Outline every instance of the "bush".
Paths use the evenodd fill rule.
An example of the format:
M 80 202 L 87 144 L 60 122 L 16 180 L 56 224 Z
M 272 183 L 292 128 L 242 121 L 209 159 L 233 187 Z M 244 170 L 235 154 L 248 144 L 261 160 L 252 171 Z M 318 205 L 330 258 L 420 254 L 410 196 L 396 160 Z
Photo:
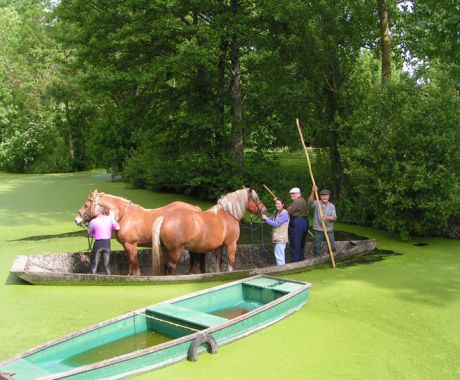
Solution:
M 360 108 L 352 116 L 349 121 L 352 132 L 350 144 L 341 151 L 349 182 L 341 201 L 341 213 L 346 221 L 362 224 L 369 224 L 399 233 L 402 238 L 407 238 L 411 235 L 426 235 L 446 228 L 450 217 L 459 214 L 458 192 L 459 178 L 458 168 L 460 163 L 459 146 L 460 104 L 458 95 L 454 92 L 442 89 L 433 84 L 420 86 L 407 80 L 400 83 L 394 83 L 384 88 L 378 87 L 370 91 L 369 95 Z

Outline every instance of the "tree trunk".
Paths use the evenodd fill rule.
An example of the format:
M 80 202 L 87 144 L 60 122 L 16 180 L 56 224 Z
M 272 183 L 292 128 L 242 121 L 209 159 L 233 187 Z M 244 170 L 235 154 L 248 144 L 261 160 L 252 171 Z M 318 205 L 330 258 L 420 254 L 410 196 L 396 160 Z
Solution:
M 219 54 L 217 70 L 217 99 L 216 104 L 218 119 L 218 125 L 216 131 L 216 142 L 217 150 L 221 151 L 225 145 L 226 128 L 225 125 L 225 106 L 227 86 L 226 85 L 226 68 L 228 53 L 229 41 L 226 33 L 228 26 L 227 18 L 221 17 L 221 21 L 217 25 L 217 30 L 220 34 Z M 219 13 L 223 15 L 228 13 L 228 9 L 225 0 L 219 0 Z
M 66 119 L 68 140 L 69 148 L 69 155 L 72 163 L 74 159 L 74 148 L 73 139 L 72 126 L 68 102 L 67 99 L 64 103 L 65 105 Z
M 227 56 L 228 42 L 223 38 L 220 44 L 219 50 L 218 73 L 218 90 L 217 109 L 219 121 L 217 137 L 217 145 L 220 146 L 222 142 L 222 137 L 225 133 L 225 92 L 226 94 L 225 76 L 226 62 Z
M 337 93 L 330 88 L 326 88 L 327 110 L 327 123 L 330 129 L 330 134 L 331 138 L 329 146 L 329 155 L 331 163 L 332 182 L 334 197 L 338 203 L 340 200 L 341 190 L 343 182 L 344 176 L 342 160 L 339 149 L 339 132 L 337 128 L 336 116 L 337 114 Z M 334 82 L 333 78 L 329 78 L 330 83 Z
M 383 84 L 391 79 L 391 38 L 389 28 L 389 11 L 388 0 L 377 0 L 377 4 L 379 20 L 380 29 L 381 45 L 382 62 L 381 63 L 381 80 Z
M 238 174 L 242 175 L 243 171 L 244 149 L 243 133 L 242 114 L 242 101 L 241 78 L 240 55 L 240 46 L 236 30 L 236 17 L 237 19 L 239 9 L 238 0 L 231 0 L 231 8 L 233 23 L 233 30 L 231 42 L 231 86 L 232 108 L 232 121 L 231 142 L 233 157 L 239 168 Z

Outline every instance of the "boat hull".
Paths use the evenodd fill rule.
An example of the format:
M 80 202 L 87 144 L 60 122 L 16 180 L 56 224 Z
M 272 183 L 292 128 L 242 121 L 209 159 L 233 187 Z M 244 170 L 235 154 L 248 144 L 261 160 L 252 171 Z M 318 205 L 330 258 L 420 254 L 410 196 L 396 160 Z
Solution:
M 139 250 L 139 259 L 142 276 L 127 276 L 128 265 L 127 256 L 123 251 L 113 251 L 111 257 L 112 275 L 107 276 L 101 273 L 93 275 L 89 273 L 90 257 L 88 253 L 64 253 L 33 255 L 29 256 L 23 255 L 17 256 L 9 272 L 32 284 L 47 285 L 81 285 L 154 284 L 192 282 L 224 280 L 235 280 L 259 274 L 279 275 L 300 272 L 323 265 L 330 260 L 329 256 L 312 257 L 312 244 L 307 244 L 307 259 L 303 261 L 279 266 L 275 265 L 272 245 L 239 245 L 236 257 L 235 271 L 215 272 L 215 262 L 214 255 L 208 253 L 206 260 L 207 273 L 185 275 L 189 268 L 188 253 L 183 254 L 178 266 L 178 275 L 172 276 L 151 276 L 151 255 L 150 250 Z M 334 254 L 336 261 L 347 259 L 374 250 L 376 246 L 376 240 L 359 240 L 355 241 L 342 241 L 336 242 L 337 250 Z M 289 261 L 289 255 L 287 251 L 287 258 Z M 224 257 L 224 269 L 226 264 Z
M 193 360 L 198 353 L 227 344 L 267 327 L 299 310 L 308 300 L 310 284 L 267 276 L 254 276 L 248 279 L 241 280 L 127 313 L 119 317 L 101 323 L 48 343 L 4 361 L 0 363 L 0 377 L 19 380 L 40 379 L 90 379 L 123 378 L 162 367 L 187 358 Z M 101 351 L 103 345 L 112 343 L 144 331 L 158 333 L 173 339 L 160 344 L 96 362 L 75 364 L 75 358 L 93 350 Z M 86 355 L 85 360 L 91 359 L 91 355 Z M 232 314 L 235 310 L 242 314 Z

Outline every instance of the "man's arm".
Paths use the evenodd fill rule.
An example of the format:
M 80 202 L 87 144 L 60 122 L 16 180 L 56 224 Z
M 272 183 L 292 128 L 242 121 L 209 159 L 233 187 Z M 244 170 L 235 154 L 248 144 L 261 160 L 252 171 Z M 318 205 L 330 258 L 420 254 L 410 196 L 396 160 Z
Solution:
M 300 211 L 302 207 L 302 206 L 299 201 L 300 197 L 299 199 L 294 200 L 291 205 L 289 205 L 286 209 L 290 216 Z
M 312 189 L 311 193 L 309 197 L 308 202 L 310 205 L 314 204 L 315 200 L 315 191 L 316 193 L 318 189 L 317 186 L 313 186 Z
M 120 227 L 117 221 L 113 218 L 112 219 L 112 228 L 117 231 L 121 230 L 120 229 Z

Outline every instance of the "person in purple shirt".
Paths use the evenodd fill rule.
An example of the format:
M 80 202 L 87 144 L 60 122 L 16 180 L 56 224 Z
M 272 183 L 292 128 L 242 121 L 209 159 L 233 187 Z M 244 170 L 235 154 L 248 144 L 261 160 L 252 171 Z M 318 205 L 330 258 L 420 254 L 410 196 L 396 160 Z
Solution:
M 276 198 L 275 203 L 276 210 L 275 211 L 272 218 L 267 217 L 266 215 L 262 214 L 262 218 L 265 222 L 273 227 L 272 234 L 272 240 L 274 244 L 274 252 L 276 260 L 276 265 L 285 265 L 285 250 L 288 240 L 289 214 L 285 208 L 285 201 L 281 198 Z
M 111 274 L 110 267 L 110 260 L 111 244 L 112 230 L 120 231 L 120 226 L 111 215 L 100 210 L 96 208 L 96 217 L 90 221 L 88 228 L 88 235 L 93 236 L 95 241 L 93 246 L 91 262 L 91 274 L 96 274 L 101 254 L 103 255 L 103 262 L 107 276 Z

